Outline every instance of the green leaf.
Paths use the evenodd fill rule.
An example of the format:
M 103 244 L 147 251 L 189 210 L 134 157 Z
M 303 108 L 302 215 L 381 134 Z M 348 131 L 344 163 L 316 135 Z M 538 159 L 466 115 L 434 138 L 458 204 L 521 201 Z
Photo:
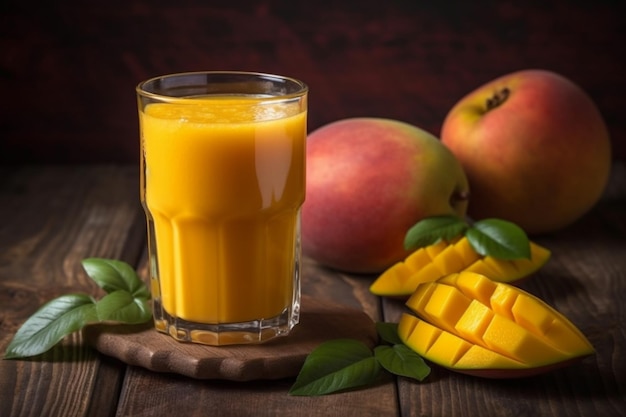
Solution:
M 124 290 L 117 290 L 106 295 L 96 303 L 96 310 L 99 321 L 112 321 L 127 324 L 135 324 L 144 323 L 150 320 L 152 316 L 150 305 L 147 299 L 142 297 L 134 297 L 128 292 Z
M 82 261 L 82 265 L 89 276 L 102 288 L 108 293 L 111 293 L 118 290 L 124 290 L 138 298 L 150 298 L 149 290 L 131 266 L 125 262 L 107 259 L 95 258 L 89 258 Z
M 94 301 L 92 297 L 82 294 L 70 294 L 61 296 L 46 303 L 25 322 L 16 333 L 5 353 L 5 359 L 12 359 L 39 355 L 49 350 L 66 336 L 80 329 L 86 324 L 97 320 Z
M 472 246 L 480 255 L 492 257 L 505 260 L 511 260 L 525 258 L 529 260 L 531 256 L 529 239 L 524 230 L 515 224 L 501 219 L 485 219 L 474 223 L 466 232 L 466 236 Z
M 396 375 L 403 376 L 423 381 L 430 373 L 430 368 L 418 354 L 404 344 L 396 344 L 392 346 L 379 346 L 375 348 L 375 357 L 386 370 Z
M 323 395 L 352 388 L 368 385 L 376 381 L 382 373 L 382 368 L 374 356 L 372 351 L 362 342 L 350 339 L 338 339 L 325 342 L 318 346 L 307 358 L 294 384 L 289 391 L 289 395 L 308 396 Z
M 462 234 L 468 227 L 467 223 L 460 217 L 452 215 L 446 216 L 436 216 L 423 219 L 410 228 L 405 236 L 404 247 L 406 250 L 415 249 L 433 244 L 441 239 L 450 240 Z
M 398 325 L 397 323 L 377 322 L 376 325 L 377 332 L 380 338 L 386 342 L 390 344 L 401 344 L 403 343 L 398 335 L 397 331 Z
M 96 322 L 111 321 L 127 324 L 135 324 L 147 322 L 152 316 L 151 307 L 149 302 L 150 292 L 133 268 L 125 262 L 96 258 L 89 258 L 82 261 L 85 271 L 108 294 L 97 302 L 92 297 L 82 294 L 71 294 L 62 296 L 45 304 L 19 328 L 5 353 L 5 359 L 11 359 L 32 356 L 44 353 L 66 336 L 81 329 L 87 324 Z

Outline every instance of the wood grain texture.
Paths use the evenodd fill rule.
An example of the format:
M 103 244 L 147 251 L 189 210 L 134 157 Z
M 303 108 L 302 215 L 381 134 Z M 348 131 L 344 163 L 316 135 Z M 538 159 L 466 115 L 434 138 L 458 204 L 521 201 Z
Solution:
M 3 168 L 0 183 L 0 216 L 5 220 L 0 227 L 0 351 L 4 352 L 16 329 L 43 303 L 62 294 L 76 292 L 100 295 L 100 290 L 85 274 L 80 265 L 81 259 L 92 256 L 117 258 L 135 263 L 145 241 L 138 197 L 138 176 L 135 168 L 97 167 L 86 169 L 68 166 L 45 169 L 31 167 Z M 122 368 L 100 367 L 100 360 L 94 350 L 84 344 L 80 334 L 76 333 L 44 355 L 28 360 L 0 360 L 0 416 L 86 416 L 107 416 L 116 404 Z M 106 392 L 110 396 L 102 401 L 110 408 L 90 407 L 93 399 L 100 401 Z M 135 242 L 138 232 L 144 239 L 132 249 L 125 243 Z M 101 372 L 105 372 L 106 378 L 101 378 Z
M 9 100 L 3 101 L 0 122 L 3 138 L 0 142 L 0 161 L 49 162 L 134 162 L 138 160 L 137 129 L 134 88 L 143 79 L 171 72 L 224 69 L 272 72 L 301 78 L 311 87 L 309 128 L 313 129 L 340 118 L 355 116 L 377 116 L 394 118 L 413 123 L 437 135 L 447 112 L 458 99 L 485 82 L 518 69 L 543 68 L 559 72 L 581 85 L 598 105 L 610 127 L 616 157 L 626 159 L 626 121 L 622 114 L 626 94 L 624 48 L 626 3 L 618 0 L 575 1 L 553 0 L 519 2 L 413 1 L 386 1 L 381 0 L 292 2 L 278 0 L 200 1 L 109 0 L 105 6 L 95 2 L 68 0 L 62 2 L 3 0 L 0 39 L 0 88 Z
M 580 221 L 561 232 L 535 239 L 553 251 L 552 260 L 524 285 L 525 289 L 543 299 L 570 318 L 588 337 L 596 349 L 596 354 L 571 367 L 536 377 L 511 381 L 494 381 L 457 374 L 434 366 L 426 382 L 420 383 L 403 378 L 388 378 L 366 389 L 321 397 L 292 397 L 286 394 L 294 378 L 242 382 L 192 379 L 178 374 L 152 372 L 138 366 L 129 366 L 89 349 L 77 333 L 43 356 L 23 361 L 0 361 L 0 416 L 168 416 L 177 414 L 199 416 L 214 413 L 229 416 L 259 415 L 358 416 L 583 416 L 596 414 L 609 417 L 623 415 L 626 366 L 626 313 L 624 308 L 626 260 L 626 174 L 623 166 L 616 166 L 614 178 L 602 202 Z M 145 278 L 145 227 L 138 201 L 136 168 L 113 166 L 0 167 L 0 216 L 6 220 L 0 229 L 0 350 L 4 350 L 16 329 L 43 301 L 70 290 L 99 294 L 80 269 L 79 260 L 88 256 L 117 257 L 137 265 Z M 361 310 L 373 320 L 396 321 L 405 308 L 402 301 L 376 298 L 367 289 L 375 277 L 337 273 L 306 258 L 303 270 L 303 293 L 319 300 Z
M 348 338 L 361 341 L 372 349 L 378 344 L 378 337 L 374 324 L 370 317 L 361 310 L 341 306 L 305 296 L 302 300 L 300 323 L 286 336 L 256 345 L 245 345 L 214 347 L 188 343 L 181 343 L 168 336 L 156 331 L 152 323 L 136 326 L 126 326 L 96 325 L 88 327 L 84 332 L 88 341 L 99 351 L 131 365 L 140 366 L 153 371 L 175 373 L 198 379 L 218 379 L 235 381 L 270 380 L 297 376 L 306 358 L 321 342 L 341 338 Z
M 0 414 L 10 416 L 30 416 L 34 417 L 50 415 L 63 416 L 82 416 L 86 415 L 91 396 L 96 389 L 95 382 L 98 370 L 96 353 L 87 346 L 83 345 L 79 335 L 75 333 L 46 353 L 30 360 L 20 361 L 3 361 L 0 366 L 3 384 L 0 393 Z
M 142 368 L 130 368 L 127 374 L 127 384 L 121 395 L 117 417 L 143 417 L 181 415 L 199 417 L 210 415 L 247 417 L 252 415 L 262 417 L 289 416 L 324 417 L 377 417 L 398 415 L 395 386 L 389 379 L 378 385 L 361 390 L 319 397 L 294 397 L 286 394 L 293 383 L 292 379 L 277 380 L 270 383 L 219 381 L 190 382 L 188 378 L 176 375 L 160 374 L 147 371 Z

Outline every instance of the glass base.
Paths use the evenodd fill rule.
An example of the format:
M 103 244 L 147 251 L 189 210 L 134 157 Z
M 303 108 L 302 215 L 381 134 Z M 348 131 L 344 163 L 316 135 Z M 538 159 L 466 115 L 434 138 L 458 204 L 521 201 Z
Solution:
M 190 322 L 170 315 L 162 306 L 159 299 L 155 299 L 153 309 L 155 326 L 158 331 L 169 335 L 180 342 L 190 342 L 216 346 L 239 344 L 258 344 L 280 336 L 286 336 L 299 321 L 300 305 L 296 302 L 290 308 L 286 308 L 282 313 L 272 318 L 249 321 L 250 322 L 211 324 Z

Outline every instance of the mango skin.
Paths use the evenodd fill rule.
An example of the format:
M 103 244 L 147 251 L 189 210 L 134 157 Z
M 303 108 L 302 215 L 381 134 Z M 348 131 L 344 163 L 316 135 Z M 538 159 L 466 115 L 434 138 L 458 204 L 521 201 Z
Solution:
M 472 188 L 472 199 L 467 213 L 475 219 L 494 217 L 511 221 L 532 235 L 555 232 L 575 222 L 593 207 L 600 198 L 608 181 L 611 165 L 611 142 L 608 128 L 598 108 L 587 93 L 569 79 L 550 71 L 530 69 L 504 75 L 479 87 L 458 101 L 448 113 L 442 126 L 441 139 L 462 163 Z M 501 101 L 498 105 L 493 104 L 499 93 Z
M 403 243 L 407 230 L 423 218 L 438 215 L 456 215 L 464 217 L 468 202 L 469 185 L 462 167 L 449 150 L 433 135 L 413 125 L 392 119 L 364 117 L 339 120 L 320 127 L 309 134 L 307 140 L 306 197 L 301 214 L 301 237 L 303 253 L 321 264 L 334 269 L 354 273 L 378 273 L 408 255 Z
M 469 272 L 448 275 L 435 282 L 420 284 L 406 304 L 418 317 L 405 313 L 399 321 L 398 334 L 404 343 L 426 359 L 454 371 L 489 378 L 514 378 L 534 375 L 562 367 L 593 353 L 594 348 L 581 331 L 564 316 L 541 300 L 520 289 L 504 283 L 497 283 L 482 275 Z

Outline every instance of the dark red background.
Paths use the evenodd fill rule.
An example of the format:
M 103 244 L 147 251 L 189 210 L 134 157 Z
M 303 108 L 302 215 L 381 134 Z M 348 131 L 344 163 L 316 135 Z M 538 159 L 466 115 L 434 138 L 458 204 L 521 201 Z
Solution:
M 232 0 L 228 1 L 118 0 L 97 1 L 3 0 L 0 6 L 0 82 L 1 100 L 0 127 L 0 162 L 132 162 L 138 159 L 138 142 L 134 87 L 142 79 L 172 72 L 200 70 L 245 70 L 278 73 L 303 79 L 310 87 L 310 130 L 336 119 L 354 116 L 376 116 L 394 118 L 413 123 L 438 135 L 444 116 L 457 100 L 480 84 L 518 69 L 543 68 L 559 72 L 582 86 L 597 103 L 611 130 L 616 158 L 626 159 L 625 81 L 626 66 L 624 58 L 626 2 L 602 0 L 590 1 L 543 0 L 538 2 L 492 1 L 327 1 Z

